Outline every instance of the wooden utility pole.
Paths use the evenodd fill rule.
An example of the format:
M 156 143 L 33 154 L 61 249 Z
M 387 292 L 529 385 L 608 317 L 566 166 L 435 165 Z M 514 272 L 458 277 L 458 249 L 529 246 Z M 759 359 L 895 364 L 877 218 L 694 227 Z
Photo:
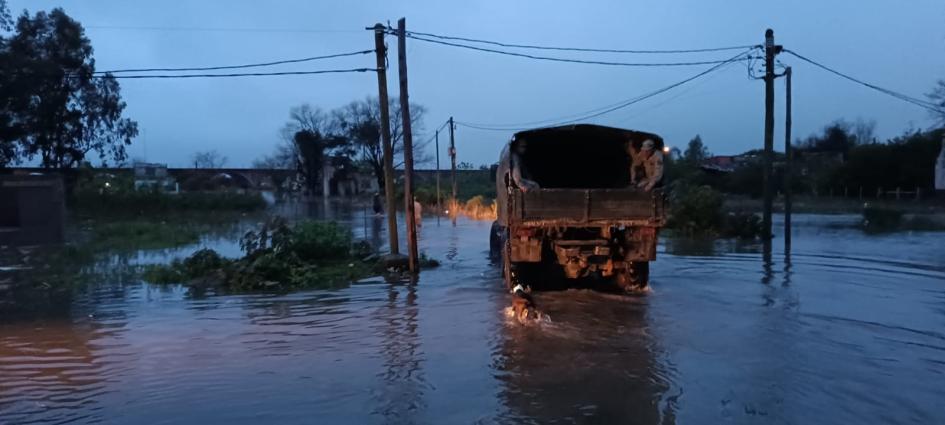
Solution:
M 456 170 L 456 154 L 454 132 L 455 127 L 454 124 L 453 117 L 449 117 L 450 141 L 450 145 L 449 154 L 451 158 L 451 175 L 452 191 L 451 206 L 454 210 L 458 208 Z M 453 224 L 455 227 L 458 211 L 454 211 L 451 215 Z
M 786 67 L 785 72 L 785 95 L 786 99 L 785 112 L 785 154 L 786 162 L 784 172 L 784 225 L 785 251 L 788 252 L 791 246 L 791 225 L 792 203 L 792 174 L 793 152 L 791 142 L 792 110 L 792 67 Z
M 400 18 L 398 22 L 398 51 L 400 94 L 404 156 L 404 195 L 407 232 L 407 245 L 409 260 L 409 270 L 413 273 L 419 272 L 415 209 L 414 205 L 412 180 L 413 168 L 412 136 L 408 89 L 406 53 L 406 41 L 405 18 Z
M 384 185 L 390 254 L 395 255 L 399 254 L 399 246 L 395 202 L 395 187 L 393 167 L 393 154 L 390 125 L 389 102 L 388 98 L 387 81 L 386 47 L 384 41 L 384 34 L 385 28 L 380 22 L 374 26 L 375 36 L 376 66 L 378 79 L 380 120 L 383 156 L 384 178 Z
M 440 169 L 440 153 L 438 140 L 438 136 L 439 130 L 436 130 L 435 135 L 436 163 L 436 171 L 435 175 L 436 181 L 436 205 L 437 211 L 436 215 L 437 219 L 437 223 L 439 226 L 440 216 L 442 211 L 441 202 Z
M 775 46 L 773 30 L 767 29 L 765 35 L 765 113 L 764 140 L 763 167 L 763 230 L 765 238 L 772 238 L 772 215 L 773 193 L 772 186 L 773 148 L 774 116 L 774 97 L 775 63 L 774 59 L 778 52 L 780 46 Z

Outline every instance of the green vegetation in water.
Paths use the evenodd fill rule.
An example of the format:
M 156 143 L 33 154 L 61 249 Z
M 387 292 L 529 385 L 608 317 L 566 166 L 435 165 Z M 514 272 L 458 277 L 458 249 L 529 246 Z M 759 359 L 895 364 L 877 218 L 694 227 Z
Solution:
M 712 236 L 731 237 L 743 239 L 752 239 L 761 237 L 763 231 L 760 219 L 756 214 L 740 212 L 727 212 L 723 209 L 724 201 L 722 194 L 708 186 L 680 186 L 676 187 L 672 193 L 672 200 L 670 204 L 670 215 L 667 227 L 674 230 L 690 236 Z
M 75 192 L 73 202 L 75 210 L 81 215 L 93 215 L 126 213 L 140 215 L 155 215 L 199 211 L 261 211 L 267 206 L 259 193 L 215 192 L 197 192 L 169 193 L 154 191 L 96 191 L 84 190 Z
M 194 287 L 204 287 L 211 286 L 234 292 L 259 291 L 281 291 L 306 288 L 320 288 L 349 283 L 371 275 L 375 267 L 371 260 L 373 253 L 364 243 L 353 243 L 349 229 L 332 222 L 305 221 L 290 227 L 283 219 L 277 217 L 270 220 L 260 228 L 246 233 L 240 241 L 244 256 L 238 259 L 223 258 L 213 250 L 205 249 L 196 252 L 188 258 L 165 265 L 148 266 L 143 273 L 144 280 L 154 283 L 181 283 Z M 433 264 L 435 260 L 426 259 L 426 264 Z
M 164 249 L 191 244 L 198 243 L 200 234 L 195 226 L 153 221 L 134 220 L 96 223 L 92 228 L 90 239 L 86 247 L 94 252 L 109 251 L 128 251 L 154 249 Z

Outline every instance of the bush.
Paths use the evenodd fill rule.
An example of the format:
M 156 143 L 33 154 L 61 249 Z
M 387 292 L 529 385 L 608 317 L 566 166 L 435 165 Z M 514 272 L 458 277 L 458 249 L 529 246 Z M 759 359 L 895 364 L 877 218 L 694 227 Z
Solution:
M 213 250 L 205 248 L 197 251 L 182 262 L 183 269 L 186 275 L 191 276 L 202 276 L 219 269 L 225 266 L 229 262 Z
M 730 212 L 726 214 L 723 210 L 723 197 L 721 193 L 708 186 L 684 186 L 674 190 L 671 205 L 671 213 L 668 227 L 678 230 L 689 235 L 710 235 L 750 239 L 762 236 L 763 230 L 760 219 L 756 214 Z
M 751 213 L 730 213 L 726 215 L 723 231 L 723 235 L 727 237 L 733 237 L 743 239 L 753 239 L 763 235 L 763 228 L 761 219 L 758 215 Z
M 671 205 L 671 215 L 668 226 L 689 234 L 707 234 L 716 233 L 722 228 L 722 213 L 723 197 L 719 192 L 708 186 L 700 186 L 696 187 L 680 187 L 674 190 Z
M 322 222 L 310 221 L 297 224 L 293 229 L 288 249 L 301 260 L 305 261 L 310 260 L 345 258 L 349 256 L 352 242 L 352 238 L 349 230 L 333 222 Z

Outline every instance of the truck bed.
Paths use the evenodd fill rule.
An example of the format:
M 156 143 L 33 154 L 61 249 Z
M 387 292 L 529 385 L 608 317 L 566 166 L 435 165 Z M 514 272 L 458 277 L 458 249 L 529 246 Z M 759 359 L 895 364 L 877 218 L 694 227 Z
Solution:
M 660 190 L 647 192 L 633 188 L 623 189 L 539 189 L 526 192 L 514 191 L 511 198 L 513 221 L 526 225 L 532 224 L 590 225 L 606 223 L 640 225 L 662 225 L 664 218 L 664 196 Z

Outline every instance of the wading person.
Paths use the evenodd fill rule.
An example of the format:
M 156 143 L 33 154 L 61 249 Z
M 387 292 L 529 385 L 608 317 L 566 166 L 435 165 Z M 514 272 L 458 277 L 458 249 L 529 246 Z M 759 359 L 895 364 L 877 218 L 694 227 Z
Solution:
M 514 183 L 524 192 L 531 190 L 540 189 L 539 185 L 534 181 L 528 178 L 527 172 L 524 168 L 524 163 L 522 159 L 527 149 L 527 144 L 525 139 L 520 139 L 515 141 L 514 149 L 510 157 L 511 163 L 511 176 Z
M 661 185 L 663 176 L 663 157 L 662 153 L 656 150 L 653 140 L 646 140 L 643 144 L 640 153 L 645 174 L 645 177 L 636 185 L 646 191 L 651 191 L 652 189 Z
M 372 204 L 373 210 L 375 215 L 382 215 L 383 213 L 383 206 L 381 198 L 379 192 L 375 192 L 373 196 L 373 206 Z
M 414 196 L 414 217 L 416 225 L 418 229 L 422 226 L 422 206 L 420 202 Z

